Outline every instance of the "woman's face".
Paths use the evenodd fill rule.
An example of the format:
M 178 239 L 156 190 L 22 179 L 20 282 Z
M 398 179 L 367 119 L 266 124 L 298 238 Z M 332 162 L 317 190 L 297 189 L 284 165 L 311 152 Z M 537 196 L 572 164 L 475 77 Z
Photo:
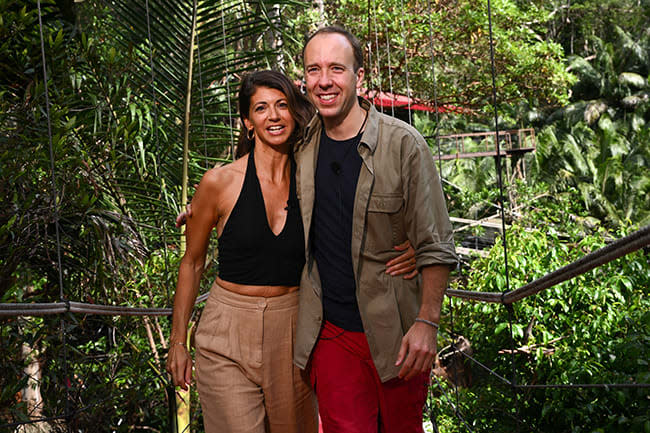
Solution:
M 244 120 L 247 130 L 254 128 L 255 138 L 256 145 L 261 144 L 277 147 L 287 145 L 289 140 L 296 126 L 295 121 L 290 112 L 288 102 L 284 93 L 278 90 L 266 87 L 258 87 L 251 98 L 248 116 Z

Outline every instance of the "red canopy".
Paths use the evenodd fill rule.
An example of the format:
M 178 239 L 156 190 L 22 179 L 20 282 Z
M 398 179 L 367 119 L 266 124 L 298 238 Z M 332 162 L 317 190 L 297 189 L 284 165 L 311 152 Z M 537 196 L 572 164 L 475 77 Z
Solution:
M 435 112 L 435 106 L 433 103 L 414 98 L 410 98 L 405 95 L 399 95 L 387 92 L 380 92 L 376 90 L 371 90 L 363 88 L 357 90 L 358 95 L 368 100 L 377 107 L 389 108 L 408 109 L 415 111 Z M 471 110 L 460 107 L 449 105 L 439 105 L 437 108 L 439 113 L 446 113 L 451 112 L 465 114 L 471 113 Z M 302 88 L 302 83 L 299 79 L 294 81 L 297 87 Z
M 407 109 L 414 111 L 420 111 L 435 112 L 436 108 L 433 103 L 415 98 L 410 98 L 405 95 L 398 95 L 387 92 L 364 89 L 363 88 L 358 91 L 358 95 L 370 101 L 377 107 Z M 467 111 L 459 107 L 448 105 L 438 105 L 437 110 L 441 113 L 453 112 L 460 113 L 467 113 Z

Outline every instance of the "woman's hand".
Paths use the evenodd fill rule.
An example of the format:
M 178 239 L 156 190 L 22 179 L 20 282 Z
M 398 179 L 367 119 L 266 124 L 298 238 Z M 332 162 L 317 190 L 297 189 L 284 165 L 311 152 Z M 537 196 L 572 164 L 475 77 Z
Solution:
M 404 252 L 395 258 L 386 263 L 386 273 L 392 276 L 403 275 L 403 279 L 411 279 L 418 275 L 418 272 L 416 268 L 415 251 L 411 245 L 409 240 L 406 240 L 405 242 L 394 247 L 395 250 Z
M 174 386 L 180 386 L 182 390 L 187 390 L 191 380 L 193 364 L 190 354 L 184 344 L 180 344 L 178 342 L 169 344 L 171 344 L 169 348 L 166 369 L 172 375 L 172 381 Z

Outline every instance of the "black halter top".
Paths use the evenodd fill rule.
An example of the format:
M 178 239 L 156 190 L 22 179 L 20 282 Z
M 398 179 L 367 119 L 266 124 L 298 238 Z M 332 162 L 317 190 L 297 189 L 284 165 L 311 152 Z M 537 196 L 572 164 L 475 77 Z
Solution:
M 222 280 L 238 284 L 251 285 L 296 286 L 300 284 L 300 278 L 305 261 L 303 225 L 296 195 L 295 162 L 291 160 L 291 177 L 286 222 L 281 232 L 276 236 L 269 226 L 263 197 L 255 166 L 253 149 L 249 154 L 244 182 L 239 196 L 220 237 L 218 247 L 219 275 Z

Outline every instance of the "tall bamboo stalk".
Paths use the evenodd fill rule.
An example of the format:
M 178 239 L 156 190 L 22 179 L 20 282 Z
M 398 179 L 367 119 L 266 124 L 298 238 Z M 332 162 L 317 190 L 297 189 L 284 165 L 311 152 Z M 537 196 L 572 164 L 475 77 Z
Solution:
M 187 84 L 185 107 L 183 154 L 182 177 L 182 187 L 181 204 L 184 209 L 188 201 L 188 189 L 189 141 L 189 137 L 191 106 L 191 100 L 193 76 L 193 63 L 195 46 L 197 13 L 197 0 L 194 0 L 193 5 L 192 24 L 191 29 Z M 190 433 L 190 389 L 188 384 L 187 392 L 179 388 L 175 392 L 176 398 L 176 420 L 177 432 Z M 186 238 L 184 232 L 181 236 L 181 255 L 185 253 L 186 247 Z M 190 331 L 187 334 L 187 347 L 190 348 Z

